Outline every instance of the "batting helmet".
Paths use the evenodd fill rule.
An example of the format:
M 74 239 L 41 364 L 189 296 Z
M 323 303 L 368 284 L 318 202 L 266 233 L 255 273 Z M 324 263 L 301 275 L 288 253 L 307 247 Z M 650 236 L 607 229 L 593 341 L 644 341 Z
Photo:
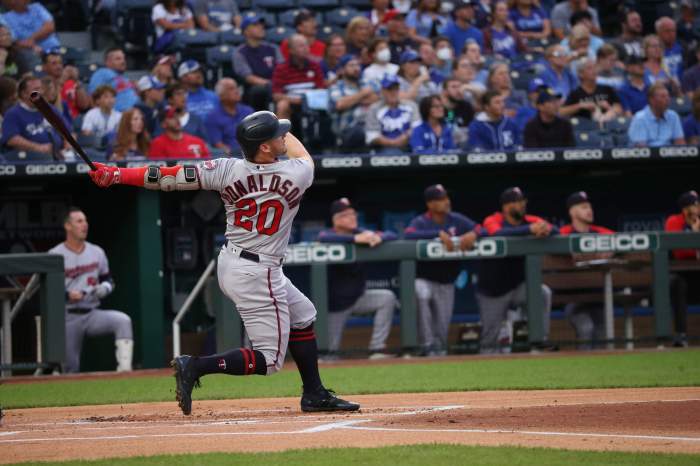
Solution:
M 273 113 L 269 111 L 258 111 L 244 118 L 237 127 L 236 133 L 236 137 L 245 158 L 249 160 L 254 159 L 260 145 L 265 142 L 283 135 L 289 131 L 291 127 L 290 121 L 286 119 L 280 119 Z

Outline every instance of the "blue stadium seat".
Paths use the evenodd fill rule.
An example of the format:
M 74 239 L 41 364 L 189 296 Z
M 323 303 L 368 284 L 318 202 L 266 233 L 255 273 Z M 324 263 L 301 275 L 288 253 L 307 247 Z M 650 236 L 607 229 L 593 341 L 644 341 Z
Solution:
M 371 9 L 371 0 L 343 0 L 343 6 L 348 7 L 354 7 L 362 11 L 367 11 Z
M 555 43 L 557 41 L 553 38 L 544 38 L 540 39 L 528 39 L 527 42 L 528 49 L 538 51 L 543 51 L 549 46 Z
M 614 139 L 615 146 L 618 147 L 628 147 L 629 145 L 629 138 L 627 133 L 618 133 L 613 135 Z
M 206 49 L 219 44 L 219 33 L 215 32 L 198 30 L 194 29 L 176 31 L 176 35 L 175 44 L 180 56 L 180 61 L 187 59 L 193 59 L 199 62 L 206 60 Z
M 604 129 L 608 132 L 614 134 L 626 134 L 629 128 L 631 120 L 625 116 L 621 116 L 609 121 L 604 124 Z
M 348 24 L 350 20 L 356 16 L 360 15 L 359 11 L 353 8 L 345 7 L 338 8 L 325 13 L 325 22 L 330 25 L 344 27 Z
M 219 79 L 233 75 L 232 58 L 234 47 L 227 45 L 222 45 L 206 49 L 206 64 L 207 64 L 205 77 L 208 83 L 212 85 L 218 81 Z
M 295 19 L 298 14 L 303 9 L 291 9 L 279 14 L 278 17 L 278 25 L 294 28 L 294 23 Z M 321 16 L 318 12 L 315 16 L 318 24 L 324 24 Z
M 294 0 L 254 0 L 253 7 L 257 10 L 285 10 L 293 8 L 297 6 Z
M 91 63 L 89 64 L 78 64 L 75 66 L 79 69 L 80 80 L 85 83 L 87 83 L 92 75 L 100 66 L 99 64 L 95 63 Z
M 7 163 L 24 162 L 50 162 L 54 160 L 52 156 L 49 154 L 12 150 L 8 151 L 4 151 L 2 155 Z
M 292 28 L 283 26 L 278 26 L 273 28 L 267 29 L 266 34 L 266 39 L 271 42 L 275 43 L 279 43 L 286 38 L 293 34 L 296 31 Z
M 64 65 L 65 64 L 75 65 L 87 63 L 89 60 L 90 53 L 87 49 L 81 48 L 65 47 L 61 47 L 60 49 Z
M 321 10 L 326 11 L 340 6 L 340 0 L 299 0 L 298 5 L 304 8 L 315 10 Z
M 116 9 L 117 40 L 122 46 L 131 50 L 150 51 L 153 44 L 154 30 L 151 17 L 153 2 L 150 0 L 117 0 L 115 9 Z
M 529 84 L 536 75 L 535 70 L 526 69 L 521 70 L 511 70 L 511 80 L 514 88 L 526 91 L 528 91 Z
M 576 147 L 584 147 L 597 148 L 601 147 L 602 140 L 601 135 L 598 131 L 575 131 Z
M 575 132 L 576 131 L 597 131 L 600 129 L 598 124 L 592 120 L 587 118 L 573 117 L 570 120 Z
M 690 100 L 687 96 L 683 95 L 684 96 L 675 97 L 671 99 L 670 108 L 678 113 L 681 118 L 682 118 L 690 114 L 692 110 L 692 106 Z
M 252 8 L 252 0 L 238 0 L 237 3 L 238 8 L 241 10 L 249 9 Z
M 245 42 L 245 38 L 242 33 L 240 29 L 236 28 L 237 29 L 230 29 L 226 31 L 220 33 L 219 38 L 219 43 L 223 45 L 237 45 L 241 44 Z
M 338 34 L 344 37 L 344 30 L 342 27 L 334 25 L 326 25 L 318 29 L 318 38 L 323 41 L 327 39 L 333 34 Z
M 266 27 L 270 28 L 276 26 L 277 22 L 276 18 L 274 14 L 270 12 L 257 10 L 249 10 L 241 13 L 243 17 L 249 17 L 258 16 L 262 18 L 265 22 Z
M 78 132 L 77 137 L 77 141 L 82 147 L 87 148 L 93 148 L 101 146 L 97 136 L 93 134 L 89 135 L 86 135 L 81 132 Z

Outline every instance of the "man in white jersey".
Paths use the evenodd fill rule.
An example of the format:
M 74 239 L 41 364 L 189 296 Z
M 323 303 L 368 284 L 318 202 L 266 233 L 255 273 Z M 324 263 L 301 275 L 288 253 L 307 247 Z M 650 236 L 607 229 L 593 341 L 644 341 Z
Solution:
M 273 374 L 282 368 L 288 346 L 304 383 L 300 409 L 307 412 L 326 411 L 357 411 L 360 405 L 338 398 L 323 386 L 318 370 L 318 351 L 313 326 L 316 316 L 314 305 L 283 274 L 282 263 L 287 248 L 291 226 L 303 194 L 313 183 L 314 161 L 299 140 L 288 132 L 291 126 L 289 120 L 279 120 L 272 112 L 262 111 L 251 114 L 242 120 L 237 129 L 237 138 L 246 159 L 215 159 L 202 162 L 195 166 L 120 168 L 97 164 L 98 169 L 89 173 L 94 182 L 103 188 L 118 183 L 165 191 L 205 189 L 219 191 L 225 206 L 227 217 L 226 244 L 219 253 L 218 270 L 219 284 L 224 294 L 233 300 L 242 319 L 253 349 L 241 348 L 206 357 L 179 356 L 172 361 L 175 372 L 177 401 L 184 414 L 191 414 L 191 393 L 202 375 L 224 373 L 234 375 Z M 277 159 L 286 153 L 290 160 Z
M 132 371 L 133 337 L 131 318 L 121 311 L 98 309 L 101 300 L 112 292 L 114 285 L 111 277 L 107 258 L 103 249 L 96 245 L 86 241 L 88 230 L 88 224 L 85 214 L 78 207 L 70 207 L 64 219 L 64 227 L 67 239 L 47 252 L 64 256 L 66 299 L 66 363 L 64 367 L 65 372 L 78 372 L 80 368 L 80 359 L 83 339 L 86 335 L 91 336 L 114 334 L 116 351 L 117 371 Z

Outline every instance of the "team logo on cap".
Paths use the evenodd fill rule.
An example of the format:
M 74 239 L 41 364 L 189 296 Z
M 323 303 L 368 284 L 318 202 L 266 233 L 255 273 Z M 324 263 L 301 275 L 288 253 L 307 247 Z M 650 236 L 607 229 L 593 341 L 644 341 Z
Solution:
M 226 370 L 227 365 L 226 364 L 226 360 L 222 358 L 218 360 L 218 367 L 222 370 Z

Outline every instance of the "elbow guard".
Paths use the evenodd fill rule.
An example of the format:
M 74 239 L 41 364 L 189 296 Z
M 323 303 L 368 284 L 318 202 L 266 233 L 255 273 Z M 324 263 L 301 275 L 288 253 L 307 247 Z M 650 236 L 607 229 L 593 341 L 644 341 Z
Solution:
M 196 167 L 187 165 L 185 166 L 163 167 L 153 165 L 148 167 L 144 174 L 144 186 L 146 189 L 167 191 L 180 190 L 198 190 L 200 186 Z

